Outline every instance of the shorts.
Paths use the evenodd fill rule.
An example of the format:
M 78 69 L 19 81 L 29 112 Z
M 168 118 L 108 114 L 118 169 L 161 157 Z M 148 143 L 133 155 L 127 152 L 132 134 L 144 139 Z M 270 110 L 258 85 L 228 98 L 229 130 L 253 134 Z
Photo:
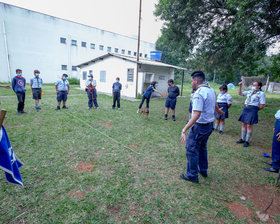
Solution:
M 60 102 L 62 101 L 65 102 L 67 101 L 67 94 L 68 96 L 67 91 L 58 91 L 57 96 L 57 101 Z
M 218 103 L 218 107 L 221 108 L 223 109 L 221 110 L 225 113 L 222 115 L 220 115 L 215 112 L 215 114 L 214 112 L 215 118 L 220 119 L 227 119 L 229 114 L 228 111 L 228 105 L 225 103 Z
M 176 98 L 171 98 L 167 97 L 165 104 L 166 109 L 167 108 L 171 108 L 173 111 L 175 109 L 176 103 Z
M 259 108 L 257 106 L 253 106 L 251 107 L 244 107 L 240 116 L 239 121 L 240 121 L 247 124 L 257 124 L 258 122 L 258 112 Z
M 41 88 L 33 88 L 32 91 L 33 99 L 37 100 L 40 99 L 41 99 L 41 95 L 42 91 Z

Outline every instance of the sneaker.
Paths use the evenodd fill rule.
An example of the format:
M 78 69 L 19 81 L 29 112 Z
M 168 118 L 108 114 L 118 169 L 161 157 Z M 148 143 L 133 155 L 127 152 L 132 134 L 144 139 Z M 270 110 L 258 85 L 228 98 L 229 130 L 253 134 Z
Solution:
M 63 105 L 62 109 L 67 109 L 69 108 L 65 105 Z
M 245 147 L 249 147 L 249 142 L 245 141 L 243 145 Z
M 246 142 L 242 139 L 239 140 L 235 143 L 242 144 L 240 143 L 244 143 Z
M 172 120 L 175 121 L 176 121 L 175 116 L 172 116 Z
M 140 109 L 138 109 L 137 112 L 138 114 L 140 111 Z
M 164 119 L 167 120 L 168 115 L 166 114 L 165 113 Z
M 221 136 L 223 133 L 223 131 L 220 130 L 219 133 Z
M 98 110 L 101 108 L 97 107 L 95 108 Z
M 54 110 L 60 110 L 60 106 L 56 106 L 58 107 Z
M 267 167 L 269 168 L 264 168 L 265 171 L 277 173 L 279 172 L 279 169 L 275 169 L 271 167 Z
M 120 110 L 120 108 L 117 109 Z
M 199 182 L 198 180 L 193 180 L 188 177 L 184 174 L 182 174 L 181 173 L 180 178 L 190 182 L 196 183 L 200 183 Z

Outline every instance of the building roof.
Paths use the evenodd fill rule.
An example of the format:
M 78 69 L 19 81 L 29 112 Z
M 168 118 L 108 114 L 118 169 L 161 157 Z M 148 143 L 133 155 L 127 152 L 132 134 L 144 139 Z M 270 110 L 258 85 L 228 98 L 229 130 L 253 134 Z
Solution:
M 87 65 L 92 64 L 111 56 L 123 59 L 123 60 L 127 60 L 132 62 L 137 63 L 137 58 L 132 56 L 128 56 L 119 54 L 111 53 L 107 53 L 107 54 L 100 56 L 91 60 L 78 65 L 76 66 L 79 67 L 83 67 Z M 164 63 L 160 61 L 148 59 L 139 58 L 139 64 L 145 65 L 149 65 L 163 67 L 178 69 L 182 70 L 186 70 L 188 69 L 184 68 L 168 64 Z

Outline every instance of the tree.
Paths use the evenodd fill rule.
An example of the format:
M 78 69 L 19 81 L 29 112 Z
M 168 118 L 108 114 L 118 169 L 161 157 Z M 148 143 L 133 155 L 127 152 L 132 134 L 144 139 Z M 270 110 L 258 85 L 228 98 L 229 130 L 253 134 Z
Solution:
M 238 0 L 160 0 L 156 7 L 155 15 L 165 22 L 162 31 L 162 36 L 158 39 L 157 46 L 163 47 L 163 55 L 172 55 L 179 60 L 179 64 L 186 63 L 185 58 L 191 58 L 186 66 L 195 66 L 203 69 L 210 73 L 214 71 L 229 75 L 239 73 L 252 75 L 259 61 L 265 57 L 266 51 L 269 46 L 279 39 L 280 35 L 280 0 L 246 0 L 242 1 Z M 171 59 L 167 57 L 163 59 Z

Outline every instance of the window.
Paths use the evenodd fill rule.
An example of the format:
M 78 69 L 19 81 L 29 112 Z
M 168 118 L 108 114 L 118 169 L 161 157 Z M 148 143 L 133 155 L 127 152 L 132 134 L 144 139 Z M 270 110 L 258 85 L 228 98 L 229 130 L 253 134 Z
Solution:
M 83 80 L 87 80 L 87 71 L 83 71 L 82 75 L 83 73 Z
M 111 52 L 111 47 L 108 46 L 107 48 L 107 52 Z
M 137 56 L 137 52 L 134 52 L 134 56 Z
M 76 66 L 72 66 L 72 71 L 77 71 L 77 67 Z
M 72 40 L 71 43 L 72 46 L 77 46 L 77 40 Z
M 91 43 L 90 46 L 91 49 L 95 49 L 95 44 Z
M 66 38 L 61 37 L 60 39 L 60 43 L 65 44 L 66 44 Z
M 131 51 L 128 51 L 128 55 L 131 55 Z
M 142 53 L 141 54 L 140 52 L 139 57 L 142 57 Z
M 115 48 L 115 53 L 118 53 L 119 49 L 118 51 L 118 48 Z
M 135 69 L 131 68 L 127 70 L 127 81 L 129 82 L 133 82 L 134 70 Z
M 86 42 L 81 42 L 81 46 L 84 47 L 86 47 Z
M 146 53 L 144 57 L 147 58 L 147 54 Z
M 61 70 L 67 70 L 67 65 L 61 65 Z
M 99 45 L 99 50 L 103 51 L 104 47 L 103 45 Z
M 121 51 L 122 54 L 125 54 L 125 50 L 123 48 Z
M 100 82 L 106 82 L 106 71 L 100 71 Z

